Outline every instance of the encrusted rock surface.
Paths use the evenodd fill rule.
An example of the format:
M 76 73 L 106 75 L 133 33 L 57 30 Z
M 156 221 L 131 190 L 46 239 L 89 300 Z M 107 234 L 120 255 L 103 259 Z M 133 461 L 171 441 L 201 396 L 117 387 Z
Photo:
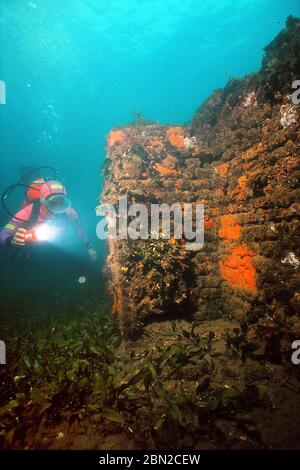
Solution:
M 202 320 L 209 320 L 222 317 L 240 321 L 245 319 L 264 340 L 266 354 L 273 358 L 275 346 L 284 352 L 284 345 L 296 338 L 300 304 L 300 231 L 299 227 L 300 195 L 299 117 L 300 106 L 291 103 L 292 81 L 300 78 L 300 20 L 289 17 L 287 26 L 267 48 L 261 71 L 241 79 L 232 79 L 224 89 L 217 90 L 198 110 L 190 123 L 185 126 L 164 126 L 141 119 L 129 125 L 113 129 L 107 139 L 107 155 L 104 172 L 105 181 L 101 201 L 116 204 L 120 196 L 127 196 L 128 202 L 157 203 L 203 203 L 205 207 L 205 241 L 202 249 L 194 252 L 186 250 L 185 242 L 177 240 L 110 240 L 107 266 L 109 288 L 113 298 L 113 311 L 122 318 L 124 327 L 130 335 L 141 331 L 143 323 L 173 316 Z M 276 338 L 278 330 L 284 334 Z

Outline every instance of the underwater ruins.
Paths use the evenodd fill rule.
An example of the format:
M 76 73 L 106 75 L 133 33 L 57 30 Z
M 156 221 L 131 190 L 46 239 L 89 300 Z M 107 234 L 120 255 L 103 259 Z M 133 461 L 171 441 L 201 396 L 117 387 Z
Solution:
M 300 305 L 299 250 L 300 243 L 299 222 L 299 106 L 293 103 L 291 97 L 294 78 L 300 75 L 299 47 L 300 39 L 300 22 L 291 17 L 287 20 L 287 26 L 266 49 L 261 70 L 242 79 L 231 79 L 224 89 L 217 90 L 199 109 L 186 126 L 165 126 L 140 119 L 129 125 L 113 129 L 107 139 L 107 154 L 104 171 L 105 181 L 102 200 L 113 205 L 118 197 L 127 195 L 128 201 L 146 203 L 202 203 L 205 208 L 205 241 L 203 249 L 195 253 L 187 251 L 183 242 L 174 239 L 166 240 L 109 241 L 108 269 L 110 273 L 109 288 L 113 297 L 113 310 L 117 316 L 121 316 L 128 331 L 132 334 L 140 329 L 144 321 L 154 321 L 172 315 L 197 320 L 224 318 L 247 321 L 253 341 L 257 341 L 257 330 L 268 332 L 266 342 L 261 338 L 258 347 L 278 356 L 290 353 L 291 337 L 300 337 L 299 309 Z

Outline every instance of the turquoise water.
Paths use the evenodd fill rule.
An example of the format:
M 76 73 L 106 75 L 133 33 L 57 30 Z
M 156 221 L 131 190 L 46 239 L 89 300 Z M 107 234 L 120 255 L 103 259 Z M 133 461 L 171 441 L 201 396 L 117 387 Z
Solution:
M 0 108 L 1 160 L 1 185 L 19 176 L 19 168 L 25 161 L 29 164 L 57 164 L 83 209 L 93 210 L 100 188 L 99 172 L 104 156 L 104 138 L 112 127 L 130 121 L 134 112 L 142 112 L 147 119 L 180 123 L 188 121 L 200 104 L 215 88 L 224 86 L 229 77 L 241 76 L 259 69 L 264 47 L 283 28 L 287 15 L 300 15 L 300 2 L 295 0 L 64 0 L 2 0 L 0 6 L 0 79 L 5 80 L 7 87 L 7 105 Z
M 96 219 L 94 209 L 101 190 L 101 167 L 105 154 L 105 137 L 112 127 L 131 121 L 134 113 L 141 112 L 145 118 L 166 123 L 183 123 L 189 121 L 201 103 L 214 89 L 224 86 L 230 77 L 242 76 L 259 69 L 265 47 L 284 26 L 286 17 L 291 14 L 300 15 L 300 0 L 183 0 L 2 0 L 0 6 L 0 79 L 5 81 L 7 89 L 7 104 L 0 107 L 0 189 L 19 178 L 21 166 L 52 165 L 58 168 L 67 185 L 73 200 L 81 213 L 86 230 L 100 252 L 104 254 L 104 246 L 95 240 Z M 5 223 L 7 216 L 1 212 L 1 221 Z

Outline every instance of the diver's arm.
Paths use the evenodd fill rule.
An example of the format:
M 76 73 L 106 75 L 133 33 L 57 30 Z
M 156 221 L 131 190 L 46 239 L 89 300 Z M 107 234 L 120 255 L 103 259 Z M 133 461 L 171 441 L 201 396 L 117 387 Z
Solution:
M 0 246 L 22 245 L 21 246 L 25 245 L 24 238 L 24 234 L 26 231 L 22 226 L 26 225 L 26 224 L 30 219 L 32 208 L 32 204 L 27 206 L 20 211 L 14 216 L 10 222 L 6 224 L 0 232 Z
M 23 228 L 18 226 L 11 223 L 9 223 L 1 230 L 0 235 L 0 246 L 8 246 L 15 245 L 24 246 L 25 244 L 25 239 L 26 229 Z
M 11 222 L 7 223 L 0 232 L 0 246 L 10 246 L 11 244 L 11 242 L 17 229 L 13 223 Z
M 69 208 L 66 212 L 68 218 L 74 230 L 77 235 L 81 240 L 86 248 L 89 249 L 91 246 L 90 242 L 86 234 L 83 229 L 81 224 L 79 215 L 75 209 L 73 208 Z
M 83 244 L 88 251 L 89 256 L 92 262 L 97 260 L 97 255 L 96 251 L 92 248 L 90 241 L 88 237 L 83 229 L 80 219 L 80 217 L 76 210 L 73 208 L 69 208 L 66 212 L 66 214 L 74 230 L 77 235 L 81 240 Z

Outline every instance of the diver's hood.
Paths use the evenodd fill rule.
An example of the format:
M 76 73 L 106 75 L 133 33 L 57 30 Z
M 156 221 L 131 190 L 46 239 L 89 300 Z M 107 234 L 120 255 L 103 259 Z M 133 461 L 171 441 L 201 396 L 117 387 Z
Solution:
M 45 205 L 50 212 L 57 213 L 63 213 L 71 206 L 71 202 L 67 197 L 67 192 L 65 187 L 58 181 L 51 180 L 45 182 L 40 189 L 40 197 L 41 203 Z
M 42 185 L 40 189 L 40 198 L 42 202 L 46 200 L 50 195 L 55 194 L 64 194 L 66 197 L 67 193 L 66 189 L 60 182 L 52 180 L 51 180 L 49 181 L 45 181 Z

